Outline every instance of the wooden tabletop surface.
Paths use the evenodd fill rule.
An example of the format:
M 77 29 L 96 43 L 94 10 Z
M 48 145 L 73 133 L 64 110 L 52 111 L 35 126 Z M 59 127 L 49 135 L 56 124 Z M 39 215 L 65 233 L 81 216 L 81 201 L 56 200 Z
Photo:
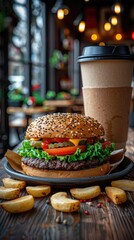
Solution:
M 19 113 L 19 112 L 23 113 L 27 115 L 30 115 L 42 113 L 46 113 L 50 112 L 55 108 L 50 107 L 50 108 L 43 106 L 35 106 L 33 107 L 8 107 L 7 109 L 7 113 L 10 114 Z
M 102 190 L 102 194 L 98 197 L 92 201 L 92 205 L 90 207 L 89 202 L 82 202 L 79 211 L 74 213 L 65 213 L 59 212 L 53 209 L 51 205 L 48 201 L 52 193 L 63 191 L 67 191 L 69 195 L 69 189 L 64 189 L 58 188 L 52 188 L 51 194 L 47 197 L 36 199 L 35 200 L 34 208 L 28 212 L 19 214 L 12 214 L 8 213 L 2 209 L 0 209 L 0 239 L 12 240 L 16 239 L 31 240 L 35 239 L 36 240 L 40 239 L 49 240 L 89 240 L 87 239 L 96 240 L 130 240 L 134 239 L 134 192 L 127 192 L 128 199 L 126 203 L 120 205 L 116 205 L 107 199 L 103 187 Z M 134 130 L 129 129 L 126 155 L 134 161 Z M 2 179 L 8 176 L 4 171 L 2 167 L 2 161 L 0 161 L 0 185 L 2 185 Z M 124 177 L 134 180 L 134 170 L 126 176 Z M 56 220 L 59 215 L 62 221 L 58 224 Z M 21 196 L 26 195 L 26 191 L 24 189 L 21 193 Z M 102 203 L 100 208 L 98 203 Z M 65 224 L 63 220 L 66 219 L 66 223 Z
M 49 106 L 52 107 L 50 106 L 59 107 L 71 107 L 73 105 L 83 105 L 83 98 L 81 97 L 78 97 L 70 99 L 65 99 L 57 100 L 59 99 L 49 100 L 45 100 L 44 103 L 45 106 Z
M 45 100 L 44 103 L 45 106 L 49 106 L 60 107 L 67 107 L 71 106 L 76 102 L 73 100 L 70 99 L 66 100 Z

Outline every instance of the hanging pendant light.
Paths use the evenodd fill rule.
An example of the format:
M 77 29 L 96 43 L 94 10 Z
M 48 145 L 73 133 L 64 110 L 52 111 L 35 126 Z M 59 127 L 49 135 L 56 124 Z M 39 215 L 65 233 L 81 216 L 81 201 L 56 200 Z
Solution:
M 121 13 L 121 4 L 117 2 L 117 4 L 116 2 L 113 6 L 113 9 L 114 13 L 119 14 Z
M 116 26 L 118 24 L 118 20 L 116 16 L 112 16 L 110 20 L 111 24 L 114 26 Z
M 121 33 L 117 33 L 115 36 L 115 39 L 118 41 L 122 40 L 122 34 Z
M 97 41 L 98 39 L 98 35 L 95 33 L 94 32 L 91 36 L 91 40 L 93 41 Z
M 104 30 L 106 31 L 110 31 L 111 29 L 111 24 L 108 22 L 107 21 L 104 25 Z
M 62 9 L 58 9 L 57 13 L 57 17 L 60 21 L 61 20 L 64 18 L 64 10 Z
M 85 22 L 83 21 L 81 21 L 78 26 L 79 33 L 80 32 L 84 32 L 85 30 Z

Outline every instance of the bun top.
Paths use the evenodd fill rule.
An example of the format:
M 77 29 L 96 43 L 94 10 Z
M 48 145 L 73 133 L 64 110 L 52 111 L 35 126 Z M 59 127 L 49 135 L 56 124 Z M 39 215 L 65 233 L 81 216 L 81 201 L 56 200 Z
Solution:
M 51 114 L 45 115 L 34 120 L 28 127 L 26 133 L 26 139 L 35 138 L 40 138 L 38 139 L 45 138 L 86 138 L 103 136 L 104 134 L 104 129 L 100 123 L 96 120 L 95 119 L 88 116 L 83 115 L 74 113 L 55 113 Z

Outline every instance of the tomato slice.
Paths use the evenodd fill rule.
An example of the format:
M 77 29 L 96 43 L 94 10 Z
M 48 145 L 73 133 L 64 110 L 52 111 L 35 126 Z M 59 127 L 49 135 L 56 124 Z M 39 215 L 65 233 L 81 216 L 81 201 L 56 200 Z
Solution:
M 43 149 L 47 149 L 49 144 L 51 143 L 47 141 L 44 141 L 44 143 L 43 141 L 41 145 Z
M 69 140 L 69 138 L 53 138 L 53 141 L 56 142 L 68 142 Z
M 52 156 L 56 155 L 60 156 L 65 155 L 70 155 L 75 153 L 78 148 L 82 150 L 82 152 L 86 150 L 86 146 L 85 145 L 82 145 L 78 146 L 72 146 L 59 148 L 47 149 L 42 149 L 45 151 L 50 155 L 54 155 Z
M 88 143 L 93 144 L 94 144 L 95 140 L 95 138 L 88 138 L 87 141 Z
M 102 148 L 105 149 L 107 145 L 109 148 L 111 144 L 109 141 L 105 141 L 105 142 L 100 143 L 102 144 Z
M 89 137 L 91 138 L 87 138 L 87 142 L 90 144 L 95 144 L 98 140 L 99 142 L 99 137 Z
M 44 137 L 43 142 L 53 143 L 58 142 L 58 143 L 61 142 L 68 142 L 69 140 L 69 138 L 45 138 Z

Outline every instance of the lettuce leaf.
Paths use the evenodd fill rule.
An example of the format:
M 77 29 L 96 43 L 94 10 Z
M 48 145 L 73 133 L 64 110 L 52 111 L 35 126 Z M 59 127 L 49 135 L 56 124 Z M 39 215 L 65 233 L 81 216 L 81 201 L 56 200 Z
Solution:
M 48 153 L 41 149 L 39 149 L 32 147 L 29 140 L 26 140 L 22 142 L 22 146 L 18 149 L 18 154 L 23 157 L 27 157 L 34 158 L 44 159 L 44 161 L 48 161 L 56 159 L 61 161 L 72 162 L 84 160 L 86 159 L 91 160 L 94 158 L 98 158 L 101 164 L 107 157 L 109 157 L 111 153 L 114 149 L 115 148 L 115 144 L 113 143 L 112 142 L 109 148 L 107 145 L 105 149 L 102 148 L 102 144 L 99 142 L 98 142 L 93 145 L 88 144 L 85 152 L 81 152 L 81 148 L 80 150 L 79 147 L 73 155 L 57 156 L 52 156 L 48 154 Z
M 29 140 L 26 140 L 22 142 L 22 146 L 17 150 L 19 151 L 17 151 L 20 156 L 24 157 L 37 158 L 41 159 L 45 159 L 46 161 L 53 160 L 54 157 L 49 155 L 49 154 L 41 149 L 39 149 L 32 147 Z

